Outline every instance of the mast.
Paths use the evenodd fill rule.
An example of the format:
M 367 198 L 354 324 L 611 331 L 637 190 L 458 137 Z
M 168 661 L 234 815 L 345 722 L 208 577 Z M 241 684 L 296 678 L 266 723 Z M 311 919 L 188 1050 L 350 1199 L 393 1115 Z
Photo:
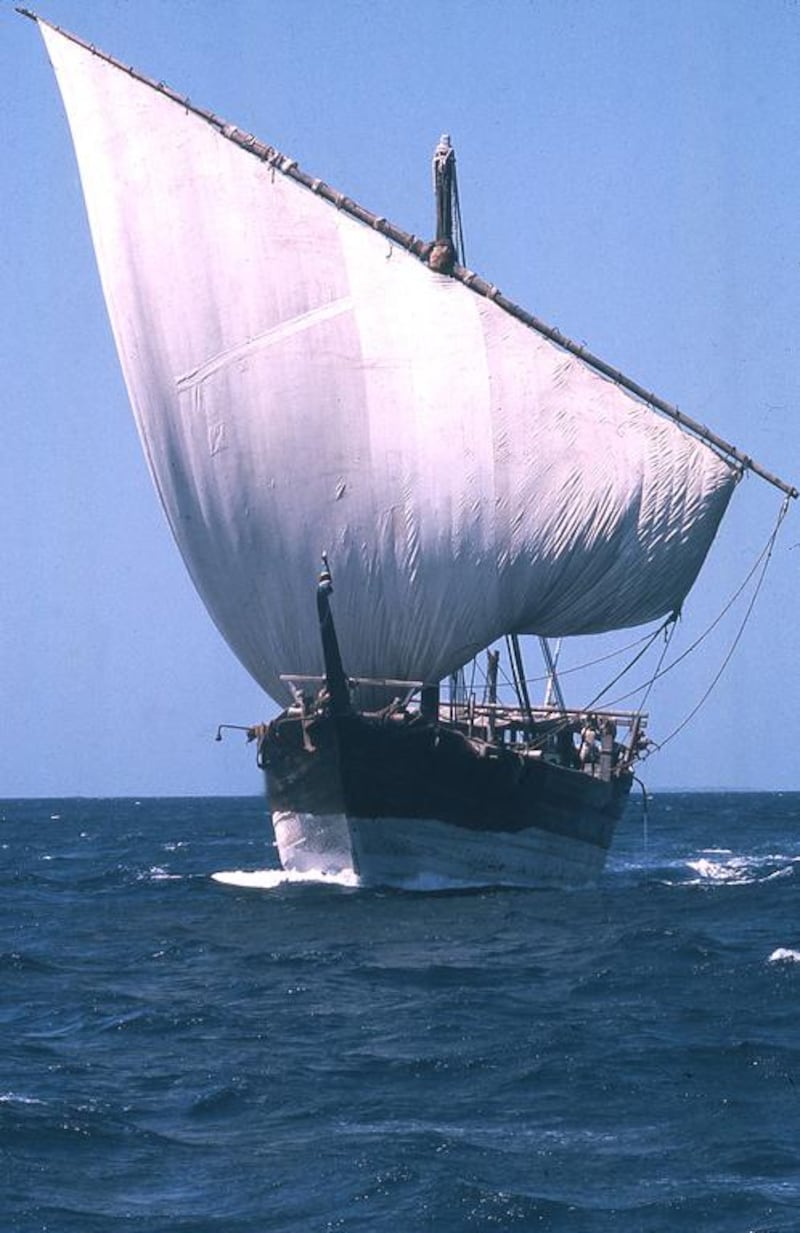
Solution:
M 497 680 L 500 654 L 498 650 L 487 649 L 487 680 L 486 699 L 489 708 L 487 722 L 487 733 L 490 741 L 495 739 L 495 711 L 497 700 Z
M 432 163 L 436 210 L 436 238 L 428 260 L 432 269 L 439 273 L 452 274 L 457 263 L 464 262 L 464 249 L 457 181 L 455 152 L 448 134 L 443 134 L 435 149 Z
M 551 706 L 554 696 L 558 707 L 563 713 L 565 709 L 564 698 L 557 672 L 557 664 L 561 646 L 561 641 L 557 641 L 555 652 L 551 649 L 548 638 L 540 637 L 539 642 L 548 675 L 544 699 L 545 706 Z
M 510 634 L 505 637 L 508 650 L 514 686 L 521 709 L 525 712 L 528 721 L 532 726 L 533 720 L 532 711 L 525 673 L 524 661 L 518 635 Z

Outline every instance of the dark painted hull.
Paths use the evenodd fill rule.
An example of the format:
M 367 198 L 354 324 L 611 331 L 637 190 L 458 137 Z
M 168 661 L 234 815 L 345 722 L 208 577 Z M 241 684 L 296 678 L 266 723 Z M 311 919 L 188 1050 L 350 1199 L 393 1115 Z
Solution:
M 529 885 L 570 885 L 590 880 L 602 870 L 616 824 L 624 809 L 631 782 L 630 773 L 603 780 L 511 746 L 470 739 L 460 731 L 415 717 L 387 717 L 356 714 L 307 720 L 286 713 L 270 724 L 259 745 L 279 852 L 285 868 L 298 871 L 351 872 L 368 883 L 407 882 L 431 876 L 461 882 L 498 882 Z

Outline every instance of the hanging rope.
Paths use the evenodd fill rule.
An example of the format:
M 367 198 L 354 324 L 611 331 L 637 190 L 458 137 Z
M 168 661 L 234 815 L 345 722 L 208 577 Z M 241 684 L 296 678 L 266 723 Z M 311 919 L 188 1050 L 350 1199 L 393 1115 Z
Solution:
M 452 188 L 453 196 L 453 205 L 455 224 L 455 228 L 457 243 L 457 258 L 462 266 L 466 266 L 466 259 L 464 237 L 457 176 L 454 157 Z
M 634 776 L 634 781 L 641 788 L 642 794 L 642 812 L 643 834 L 643 846 L 645 854 L 647 854 L 649 845 L 649 803 L 648 792 L 645 784 L 638 776 Z

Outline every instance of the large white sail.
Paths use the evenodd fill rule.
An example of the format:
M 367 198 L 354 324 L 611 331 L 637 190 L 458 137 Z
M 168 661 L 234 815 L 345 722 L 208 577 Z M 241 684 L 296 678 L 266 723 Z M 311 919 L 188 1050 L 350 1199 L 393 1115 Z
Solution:
M 321 550 L 328 550 L 336 588 L 334 607 L 345 668 L 351 675 L 437 680 L 505 632 L 574 635 L 642 623 L 678 608 L 694 581 L 737 480 L 730 464 L 608 380 L 458 281 L 432 272 L 420 261 L 231 141 L 225 133 L 147 84 L 43 24 L 71 126 L 105 295 L 133 409 L 156 487 L 191 576 L 218 627 L 246 668 L 276 700 L 287 696 L 278 674 L 322 671 L 313 589 Z

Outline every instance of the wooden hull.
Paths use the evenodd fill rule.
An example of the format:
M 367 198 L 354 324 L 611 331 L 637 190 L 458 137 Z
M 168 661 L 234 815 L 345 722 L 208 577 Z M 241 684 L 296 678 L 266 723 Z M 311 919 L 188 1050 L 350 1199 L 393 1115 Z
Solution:
M 365 884 L 412 884 L 435 878 L 457 883 L 565 886 L 591 881 L 602 871 L 616 824 L 624 809 L 631 782 L 630 773 L 605 781 L 514 747 L 470 739 L 460 731 L 416 717 L 388 717 L 359 714 L 306 720 L 286 713 L 270 724 L 259 745 L 281 863 L 289 871 L 354 874 Z

